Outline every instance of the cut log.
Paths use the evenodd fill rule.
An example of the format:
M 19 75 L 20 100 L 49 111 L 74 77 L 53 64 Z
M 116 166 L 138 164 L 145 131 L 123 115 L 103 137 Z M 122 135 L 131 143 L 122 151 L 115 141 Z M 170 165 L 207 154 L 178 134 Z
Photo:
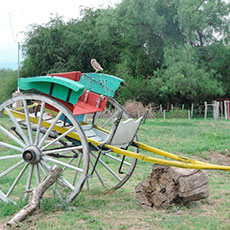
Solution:
M 30 215 L 40 207 L 40 202 L 45 191 L 57 180 L 58 176 L 62 169 L 59 167 L 55 165 L 54 165 L 46 176 L 32 191 L 31 196 L 29 202 L 29 204 L 22 208 L 7 224 L 7 226 L 11 226 L 15 225 L 20 222 L 24 220 L 26 217 Z
M 147 207 L 154 208 L 152 207 L 161 208 L 167 208 L 170 206 L 177 204 L 184 204 L 191 201 L 195 201 L 209 197 L 209 191 L 208 178 L 207 174 L 203 171 L 194 169 L 185 169 L 158 165 L 154 165 L 152 169 L 152 173 L 139 184 L 136 186 L 135 191 L 140 202 L 142 207 Z

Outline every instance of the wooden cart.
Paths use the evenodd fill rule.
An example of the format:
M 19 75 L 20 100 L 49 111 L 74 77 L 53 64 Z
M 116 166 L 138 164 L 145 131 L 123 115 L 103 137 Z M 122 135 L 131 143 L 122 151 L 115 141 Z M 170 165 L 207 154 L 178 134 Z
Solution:
M 56 183 L 52 188 L 55 195 L 60 198 L 69 202 L 75 199 L 82 189 L 86 181 L 87 188 L 101 186 L 116 189 L 120 188 L 131 176 L 135 168 L 137 159 L 153 163 L 186 168 L 230 170 L 229 166 L 215 165 L 175 155 L 171 153 L 154 148 L 137 141 L 137 133 L 145 116 L 135 120 L 131 118 L 125 110 L 113 97 L 120 84 L 123 80 L 114 76 L 104 74 L 94 73 L 68 72 L 70 73 L 60 73 L 43 76 L 19 79 L 18 86 L 23 90 L 36 90 L 37 93 L 23 94 L 12 98 L 0 105 L 1 116 L 0 127 L 0 199 L 5 202 L 16 202 L 20 199 L 26 198 L 31 188 L 40 182 L 54 164 L 62 166 L 62 172 Z M 161 155 L 165 158 L 158 158 L 152 157 L 151 154 Z M 142 150 L 150 154 L 138 153 Z

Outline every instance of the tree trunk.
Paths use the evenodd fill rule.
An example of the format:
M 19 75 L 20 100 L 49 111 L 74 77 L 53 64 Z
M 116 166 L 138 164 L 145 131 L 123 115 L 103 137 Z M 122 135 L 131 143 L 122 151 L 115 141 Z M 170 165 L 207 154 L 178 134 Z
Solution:
M 204 171 L 192 169 L 186 169 L 171 167 L 166 166 L 154 165 L 151 174 L 139 184 L 136 186 L 135 190 L 138 198 L 142 206 L 146 207 L 167 208 L 175 204 L 183 204 L 192 201 L 203 199 L 208 197 L 209 195 L 208 176 L 204 172 Z

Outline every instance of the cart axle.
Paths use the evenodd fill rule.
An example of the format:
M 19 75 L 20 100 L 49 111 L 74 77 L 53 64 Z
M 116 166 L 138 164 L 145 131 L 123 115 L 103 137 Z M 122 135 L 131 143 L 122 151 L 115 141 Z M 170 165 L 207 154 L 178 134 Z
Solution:
M 23 152 L 22 157 L 23 158 L 25 162 L 32 163 L 32 164 L 37 163 L 41 160 L 41 154 L 40 150 L 36 147 L 35 146 L 31 146 L 29 147 Z

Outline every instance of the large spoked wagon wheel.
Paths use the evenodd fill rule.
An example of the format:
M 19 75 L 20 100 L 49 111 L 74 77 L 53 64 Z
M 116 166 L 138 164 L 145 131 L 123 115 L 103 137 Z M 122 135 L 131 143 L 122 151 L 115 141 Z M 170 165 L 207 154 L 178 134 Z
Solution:
M 30 189 L 37 185 L 48 172 L 51 167 L 55 164 L 62 168 L 61 174 L 57 181 L 46 195 L 48 196 L 54 194 L 64 200 L 71 201 L 79 194 L 87 177 L 89 164 L 89 158 L 88 143 L 80 125 L 70 111 L 64 106 L 53 99 L 44 96 L 31 94 L 19 96 L 8 100 L 0 105 L 1 116 L 0 125 L 0 199 L 6 202 L 12 201 L 15 202 L 23 197 L 26 198 Z M 75 145 L 66 141 L 66 136 L 71 136 L 79 141 Z
M 121 155 L 108 151 L 102 151 L 101 154 L 91 146 L 90 149 L 90 163 L 89 178 L 87 181 L 88 188 L 93 188 L 97 186 L 102 186 L 109 189 L 117 189 L 123 186 L 128 180 L 131 176 L 134 171 L 137 161 L 137 159 L 130 157 L 124 157 Z M 93 122 L 97 126 L 103 129 L 110 131 L 115 118 L 118 116 L 121 111 L 123 111 L 122 116 L 123 120 L 130 118 L 130 117 L 126 111 L 116 100 L 112 98 L 108 98 L 106 110 L 102 112 L 98 113 L 92 117 L 91 116 L 92 122 L 88 116 L 87 121 L 89 123 Z M 127 149 L 135 152 L 138 152 L 138 148 L 133 147 L 130 147 Z M 90 175 L 93 170 L 94 172 L 92 176 Z M 98 159 L 98 154 L 101 156 Z

